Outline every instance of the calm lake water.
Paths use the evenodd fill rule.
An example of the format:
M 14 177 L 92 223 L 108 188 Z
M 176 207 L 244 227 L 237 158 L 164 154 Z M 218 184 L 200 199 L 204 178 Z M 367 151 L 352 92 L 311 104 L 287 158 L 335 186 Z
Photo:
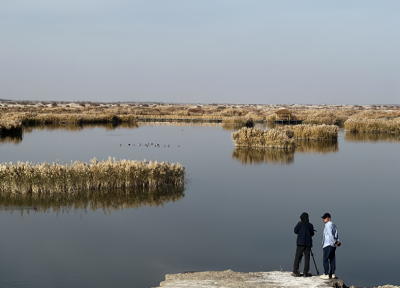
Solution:
M 400 137 L 346 134 L 342 129 L 337 143 L 301 142 L 294 152 L 235 149 L 230 135 L 232 131 L 220 125 L 189 125 L 141 124 L 137 127 L 118 128 L 94 126 L 83 129 L 31 129 L 23 134 L 23 138 L 4 138 L 0 144 L 1 162 L 20 161 L 48 162 L 77 160 L 88 161 L 94 157 L 100 160 L 110 156 L 119 159 L 141 159 L 178 162 L 185 166 L 189 181 L 184 195 L 161 196 L 152 200 L 144 199 L 143 204 L 122 198 L 114 202 L 107 195 L 85 209 L 91 195 L 72 201 L 44 200 L 38 207 L 39 211 L 29 210 L 29 200 L 21 207 L 18 201 L 0 198 L 0 287 L 156 287 L 166 274 L 187 271 L 221 270 L 248 271 L 292 270 L 296 239 L 293 229 L 302 212 L 308 212 L 317 232 L 314 238 L 314 252 L 319 270 L 323 271 L 321 240 L 324 225 L 320 217 L 326 212 L 331 213 L 343 244 L 337 251 L 337 274 L 347 285 L 370 286 L 389 284 L 400 285 L 399 263 L 400 253 L 399 245 L 400 233 L 399 225 Z M 146 142 L 161 143 L 160 148 L 142 146 Z M 315 273 L 313 264 L 310 272 Z

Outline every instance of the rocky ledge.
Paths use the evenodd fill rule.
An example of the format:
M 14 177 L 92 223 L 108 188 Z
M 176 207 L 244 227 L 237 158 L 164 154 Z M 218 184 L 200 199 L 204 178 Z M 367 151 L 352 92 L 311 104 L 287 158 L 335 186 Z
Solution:
M 276 271 L 268 272 L 249 272 L 251 273 L 233 272 L 231 269 L 226 271 L 212 271 L 177 274 L 167 274 L 165 281 L 161 282 L 159 288 L 180 288 L 184 287 L 189 288 L 227 288 L 231 287 L 238 288 L 319 288 L 329 288 L 333 287 L 338 288 L 347 288 L 347 286 L 339 279 L 322 280 L 319 276 L 307 277 L 293 277 L 291 272 Z

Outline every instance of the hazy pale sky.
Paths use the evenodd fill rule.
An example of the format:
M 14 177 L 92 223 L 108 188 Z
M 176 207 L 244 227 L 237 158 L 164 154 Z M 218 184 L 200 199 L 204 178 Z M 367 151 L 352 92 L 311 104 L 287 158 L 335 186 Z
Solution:
M 332 103 L 355 104 L 400 103 L 400 0 L 274 0 L 157 0 L 67 0 L 1 0 L 0 5 L 0 98 L 24 100 L 48 100 L 200 102 L 259 103 Z

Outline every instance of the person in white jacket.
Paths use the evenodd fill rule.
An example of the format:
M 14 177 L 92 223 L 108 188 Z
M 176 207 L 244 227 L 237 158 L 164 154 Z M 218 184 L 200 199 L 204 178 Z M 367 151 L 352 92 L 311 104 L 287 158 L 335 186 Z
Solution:
M 324 274 L 320 276 L 323 279 L 328 280 L 331 278 L 336 278 L 335 273 L 336 267 L 336 263 L 335 252 L 337 247 L 340 246 L 337 229 L 335 224 L 331 222 L 331 216 L 329 213 L 325 213 L 321 218 L 322 218 L 325 225 L 322 244 L 323 244 L 323 260 Z

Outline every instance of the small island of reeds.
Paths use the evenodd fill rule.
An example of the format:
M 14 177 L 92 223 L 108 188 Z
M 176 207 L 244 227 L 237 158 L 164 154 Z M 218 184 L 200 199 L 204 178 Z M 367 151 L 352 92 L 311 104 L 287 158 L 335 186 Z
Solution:
M 335 125 L 319 125 L 301 124 L 303 125 L 283 126 L 272 129 L 265 130 L 250 128 L 243 128 L 236 132 L 231 133 L 233 140 L 236 146 L 247 147 L 272 148 L 285 149 L 293 149 L 295 146 L 295 140 L 336 140 L 338 136 L 339 127 Z
M 185 168 L 179 164 L 169 164 L 168 162 L 128 160 L 122 160 L 118 161 L 110 158 L 101 162 L 97 161 L 96 158 L 92 159 L 90 164 L 79 161 L 71 162 L 71 164 L 61 163 L 55 163 L 51 164 L 46 162 L 40 163 L 18 162 L 16 165 L 12 163 L 4 163 L 0 165 L 0 193 L 18 193 L 22 194 L 29 193 L 73 193 L 81 191 L 107 190 L 116 189 L 133 189 L 139 187 L 159 188 L 162 187 L 184 187 Z

